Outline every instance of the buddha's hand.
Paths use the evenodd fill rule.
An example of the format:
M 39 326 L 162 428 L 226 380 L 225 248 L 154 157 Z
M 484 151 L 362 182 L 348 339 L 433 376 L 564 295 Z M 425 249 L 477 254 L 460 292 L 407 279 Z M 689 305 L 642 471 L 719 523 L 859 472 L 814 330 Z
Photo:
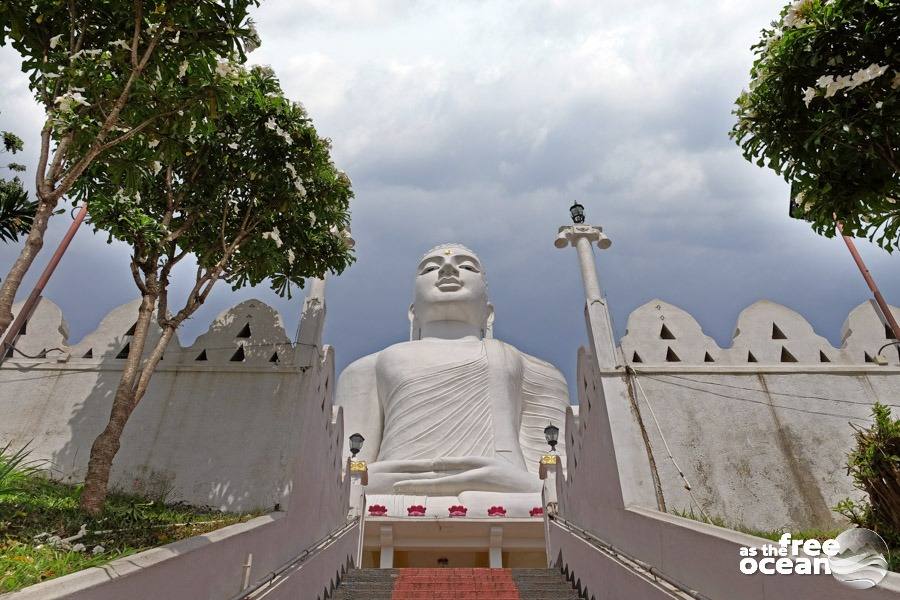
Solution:
M 379 467 L 373 471 L 383 473 L 386 485 L 393 480 L 392 493 L 414 495 L 457 495 L 466 491 L 478 491 L 520 493 L 540 492 L 542 485 L 537 476 L 499 459 L 483 457 L 447 457 L 432 460 L 396 461 L 386 461 L 382 467 L 377 462 L 371 467 Z

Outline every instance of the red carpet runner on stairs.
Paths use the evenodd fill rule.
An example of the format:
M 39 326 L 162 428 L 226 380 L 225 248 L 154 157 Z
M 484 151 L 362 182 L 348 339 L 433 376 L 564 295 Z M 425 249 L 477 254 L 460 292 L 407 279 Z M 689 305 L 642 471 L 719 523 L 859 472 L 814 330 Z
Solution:
M 519 600 L 520 596 L 510 571 L 506 569 L 473 568 L 469 569 L 456 568 L 452 569 L 432 568 L 411 568 L 401 570 L 393 589 L 392 600 L 478 600 L 482 599 L 499 600 Z

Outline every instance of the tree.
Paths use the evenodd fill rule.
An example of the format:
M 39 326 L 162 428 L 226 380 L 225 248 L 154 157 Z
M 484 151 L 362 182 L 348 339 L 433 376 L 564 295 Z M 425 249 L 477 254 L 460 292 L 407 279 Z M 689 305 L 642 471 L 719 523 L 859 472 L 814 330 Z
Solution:
M 26 233 L 30 228 L 36 208 L 36 203 L 30 200 L 18 176 L 14 175 L 12 179 L 0 179 L 0 241 L 7 242 L 18 240 L 18 236 Z M 3 141 L 4 151 L 14 154 L 23 149 L 23 141 L 13 133 L 6 131 L 0 131 Z M 24 165 L 10 161 L 5 168 L 17 173 L 26 171 Z
M 243 56 L 245 43 L 254 46 L 259 42 L 246 14 L 249 6 L 258 6 L 258 0 L 171 0 L 167 2 L 152 0 L 13 0 L 0 3 L 0 44 L 10 43 L 22 55 L 22 70 L 29 74 L 29 87 L 47 114 L 40 138 L 39 158 L 35 175 L 36 212 L 25 244 L 0 288 L 0 336 L 12 321 L 11 309 L 20 283 L 41 248 L 48 221 L 62 197 L 67 194 L 86 169 L 110 150 L 156 122 L 205 99 L 204 79 L 189 74 L 214 68 L 218 59 L 236 52 Z
M 342 271 L 353 259 L 342 232 L 349 223 L 350 181 L 331 163 L 329 142 L 319 137 L 303 107 L 285 99 L 277 80 L 269 68 L 255 67 L 249 71 L 232 62 L 222 62 L 215 75 L 218 94 L 210 99 L 206 113 L 185 113 L 179 118 L 160 122 L 114 148 L 103 166 L 94 165 L 75 187 L 79 200 L 90 198 L 89 214 L 92 225 L 134 248 L 130 268 L 141 298 L 136 324 L 108 424 L 92 445 L 81 505 L 86 512 L 97 515 L 103 508 L 111 466 L 126 422 L 146 392 L 155 369 L 178 326 L 201 306 L 218 280 L 224 279 L 235 289 L 269 280 L 276 293 L 290 295 L 291 285 L 303 286 L 303 278 Z M 192 255 L 198 264 L 192 288 L 182 306 L 174 309 L 170 296 L 173 267 Z M 151 348 L 146 345 L 154 311 L 162 335 Z
M 761 41 L 752 48 L 757 56 L 751 71 L 750 89 L 737 98 L 737 122 L 731 133 L 747 159 L 772 169 L 792 185 L 793 200 L 817 232 L 833 237 L 838 222 L 848 235 L 865 235 L 889 251 L 900 243 L 900 51 L 900 0 L 800 0 L 784 8 L 778 21 L 762 31 Z
M 890 407 L 877 403 L 872 408 L 873 423 L 868 429 L 854 425 L 856 445 L 848 455 L 847 466 L 848 475 L 852 477 L 855 487 L 867 495 L 868 501 L 857 502 L 847 498 L 837 505 L 836 510 L 856 525 L 876 531 L 893 548 L 900 548 L 900 420 L 892 417 Z M 898 567 L 897 557 L 892 555 L 893 568 Z

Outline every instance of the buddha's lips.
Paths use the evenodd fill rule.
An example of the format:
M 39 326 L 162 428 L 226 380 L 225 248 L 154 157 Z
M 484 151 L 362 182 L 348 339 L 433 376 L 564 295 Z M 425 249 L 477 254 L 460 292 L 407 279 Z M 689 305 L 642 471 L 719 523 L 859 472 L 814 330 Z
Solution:
M 442 278 L 437 281 L 435 285 L 439 289 L 443 291 L 454 291 L 462 287 L 462 282 L 456 278 L 449 277 L 445 278 Z M 449 287 L 451 289 L 444 289 Z

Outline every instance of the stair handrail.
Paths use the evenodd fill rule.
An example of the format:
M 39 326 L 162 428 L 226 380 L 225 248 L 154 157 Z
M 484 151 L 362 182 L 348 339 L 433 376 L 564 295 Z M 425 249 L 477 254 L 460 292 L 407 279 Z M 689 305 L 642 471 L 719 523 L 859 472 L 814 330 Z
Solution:
M 230 597 L 229 600 L 245 600 L 264 586 L 272 584 L 277 577 L 292 567 L 307 561 L 328 547 L 337 539 L 341 537 L 356 525 L 360 517 L 353 517 L 344 524 L 332 531 L 309 546 L 302 552 L 266 575 L 256 580 L 254 584 L 235 595 Z
M 548 520 L 554 522 L 563 529 L 582 539 L 591 545 L 612 555 L 629 566 L 635 571 L 644 571 L 653 577 L 657 581 L 661 580 L 674 588 L 679 592 L 695 600 L 711 600 L 710 598 L 691 588 L 659 570 L 654 566 L 623 551 L 583 528 L 558 515 L 548 514 Z

